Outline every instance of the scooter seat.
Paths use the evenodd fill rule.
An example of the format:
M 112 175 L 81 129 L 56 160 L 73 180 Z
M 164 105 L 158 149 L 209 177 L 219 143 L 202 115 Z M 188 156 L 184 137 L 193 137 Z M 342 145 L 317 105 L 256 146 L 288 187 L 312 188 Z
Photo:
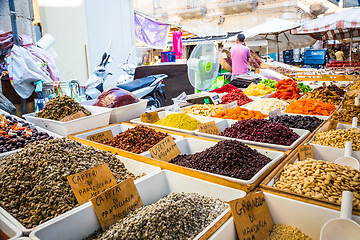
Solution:
M 136 79 L 128 83 L 117 85 L 118 87 L 131 92 L 144 87 L 149 86 L 153 81 L 154 83 L 155 79 L 154 77 L 143 77 L 145 78 Z

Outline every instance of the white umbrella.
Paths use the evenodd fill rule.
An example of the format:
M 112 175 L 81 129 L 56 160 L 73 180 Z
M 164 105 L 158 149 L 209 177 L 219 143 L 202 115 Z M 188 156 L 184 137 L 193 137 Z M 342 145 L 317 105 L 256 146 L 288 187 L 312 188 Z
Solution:
M 317 41 L 311 37 L 306 35 L 300 36 L 295 36 L 290 34 L 290 30 L 297 28 L 301 26 L 301 24 L 286 20 L 276 18 L 247 30 L 242 32 L 246 37 L 245 41 L 248 46 L 254 51 L 259 51 L 261 55 L 269 52 L 271 53 L 276 52 L 277 56 L 277 62 L 279 59 L 279 52 L 287 50 L 300 48 L 309 46 L 314 44 Z M 268 45 L 266 46 L 257 45 L 256 42 L 261 39 L 267 40 Z M 236 35 L 227 40 L 228 44 L 236 41 Z
M 316 39 L 331 40 L 338 40 L 343 39 L 350 38 L 350 48 L 352 48 L 352 41 L 353 37 L 360 37 L 360 8 L 352 8 L 344 11 L 306 22 L 301 29 L 294 29 L 292 34 L 302 34 L 300 36 L 304 36 L 304 34 L 311 36 Z M 350 62 L 351 60 L 351 53 L 350 55 Z

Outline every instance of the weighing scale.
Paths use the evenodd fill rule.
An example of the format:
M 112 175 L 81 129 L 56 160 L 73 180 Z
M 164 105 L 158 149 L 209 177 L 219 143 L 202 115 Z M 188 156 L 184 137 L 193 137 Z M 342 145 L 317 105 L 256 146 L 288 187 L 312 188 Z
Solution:
M 187 95 L 186 101 L 195 104 L 219 104 L 221 103 L 221 99 L 219 95 L 216 93 L 204 92 L 200 92 L 202 93 L 190 94 L 192 95 Z
M 238 88 L 244 88 L 248 87 L 251 83 L 255 83 L 255 84 L 259 83 L 262 79 L 259 74 L 244 74 L 242 75 L 236 76 L 232 81 L 231 79 L 230 84 L 233 85 Z

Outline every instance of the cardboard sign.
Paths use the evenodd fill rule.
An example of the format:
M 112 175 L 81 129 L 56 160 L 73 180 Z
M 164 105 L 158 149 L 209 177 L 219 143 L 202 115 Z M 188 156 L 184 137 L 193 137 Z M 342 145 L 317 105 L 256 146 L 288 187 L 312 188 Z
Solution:
M 273 227 L 271 216 L 266 203 L 265 198 L 262 192 L 249 195 L 242 198 L 231 201 L 229 203 L 232 213 L 234 220 L 237 233 L 240 240 L 261 240 L 265 239 L 269 236 L 271 231 Z
M 205 133 L 216 135 L 219 135 L 221 132 L 219 128 L 215 122 L 213 121 L 205 123 L 204 123 L 197 126 L 197 128 L 198 128 L 200 132 Z
M 226 104 L 223 105 L 224 109 L 225 110 L 231 108 L 232 109 L 236 108 L 237 104 L 237 101 L 233 101 L 233 102 Z
M 79 118 L 86 117 L 86 115 L 81 111 L 79 111 L 69 116 L 65 117 L 64 118 L 59 121 L 61 122 L 66 122 L 74 120 Z
M 269 117 L 271 118 L 275 118 L 277 116 L 281 116 L 281 109 L 279 108 L 275 110 L 269 112 Z
M 171 136 L 168 136 L 162 140 L 155 145 L 151 148 L 149 150 L 153 158 L 164 161 L 168 162 L 180 154 L 180 151 L 176 144 Z
M 99 166 L 89 169 L 85 171 L 68 176 L 67 179 L 70 185 L 79 204 L 85 203 L 95 196 L 102 192 L 104 190 L 116 185 L 116 181 L 110 169 L 106 163 Z
M 338 122 L 334 120 L 331 120 L 329 123 L 327 130 L 328 131 L 332 130 L 336 130 L 337 128 Z
M 300 161 L 305 160 L 307 158 L 311 158 L 315 159 L 314 154 L 314 150 L 312 145 L 302 145 L 298 147 L 299 157 Z
M 133 210 L 142 206 L 143 204 L 137 189 L 134 183 L 133 178 L 129 178 L 107 190 L 102 193 L 91 199 L 92 204 L 96 214 L 103 229 L 104 230 L 111 225 L 120 219 L 124 218 L 129 212 Z
M 148 112 L 150 113 L 145 113 L 140 115 L 141 121 L 141 122 L 150 123 L 154 123 L 160 120 L 159 117 L 158 112 Z
M 109 131 L 106 131 L 91 135 L 87 136 L 87 138 L 88 140 L 100 143 L 103 143 L 104 141 L 108 141 L 112 139 L 113 137 L 112 131 L 111 130 L 107 130 Z

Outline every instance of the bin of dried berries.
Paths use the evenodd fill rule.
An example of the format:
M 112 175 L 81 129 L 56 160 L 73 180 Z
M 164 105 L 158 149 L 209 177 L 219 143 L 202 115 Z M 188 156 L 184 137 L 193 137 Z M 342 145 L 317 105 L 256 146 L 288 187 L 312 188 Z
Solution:
M 179 155 L 171 160 L 170 162 L 181 166 L 195 169 L 226 176 L 245 180 L 249 180 L 266 165 L 271 161 L 271 159 L 255 150 L 236 140 L 227 140 L 218 142 L 215 146 L 208 148 L 204 151 L 189 155 Z
M 292 144 L 300 137 L 297 133 L 285 126 L 276 122 L 274 123 L 264 119 L 250 119 L 248 120 L 238 121 L 230 127 L 226 128 L 220 135 L 222 136 L 240 139 L 258 142 L 274 144 L 289 146 Z
M 269 120 L 271 122 L 276 122 L 288 127 L 291 128 L 305 129 L 310 131 L 311 132 L 315 130 L 324 120 L 314 116 L 310 116 L 290 115 L 282 115 L 280 116 L 270 117 Z
M 236 101 L 237 101 L 237 105 L 240 106 L 248 103 L 253 101 L 253 100 L 249 98 L 249 97 L 245 95 L 241 89 L 236 89 L 227 94 L 221 98 L 222 104 L 225 104 L 230 103 Z

